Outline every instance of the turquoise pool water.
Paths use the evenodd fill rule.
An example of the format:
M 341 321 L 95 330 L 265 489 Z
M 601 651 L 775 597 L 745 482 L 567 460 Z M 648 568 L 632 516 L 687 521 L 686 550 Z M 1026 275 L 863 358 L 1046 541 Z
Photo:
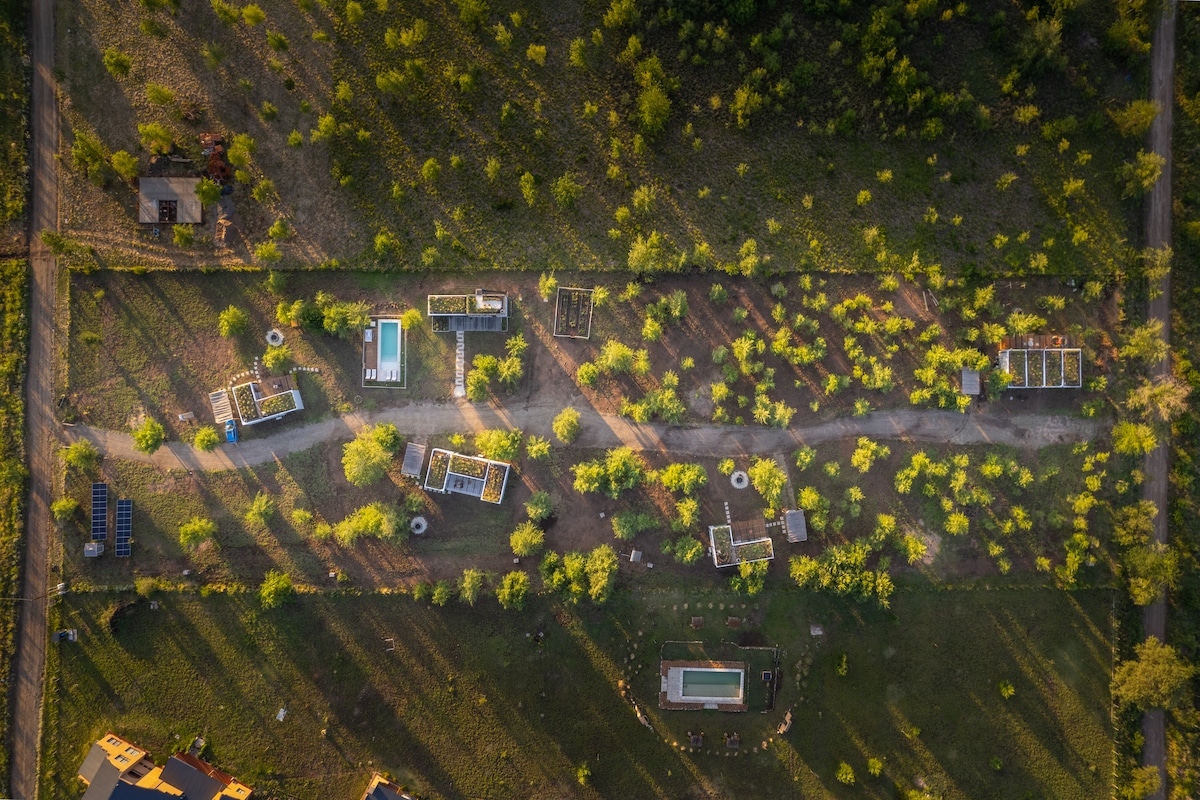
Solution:
M 379 363 L 384 364 L 395 365 L 398 361 L 399 326 L 398 322 L 389 322 L 385 321 L 379 323 Z
M 742 692 L 742 672 L 734 670 L 697 670 L 685 669 L 682 676 L 682 693 L 684 697 L 735 698 L 740 697 Z

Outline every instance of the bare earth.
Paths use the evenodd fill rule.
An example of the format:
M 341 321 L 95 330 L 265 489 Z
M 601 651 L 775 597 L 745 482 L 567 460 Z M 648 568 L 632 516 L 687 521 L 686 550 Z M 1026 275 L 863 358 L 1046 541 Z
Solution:
M 799 425 L 786 430 L 705 425 L 679 426 L 656 424 L 637 425 L 624 418 L 580 408 L 582 432 L 574 446 L 604 448 L 624 445 L 638 450 L 718 457 L 789 452 L 804 444 L 813 445 L 861 436 L 950 444 L 1000 444 L 1029 448 L 1092 439 L 1103 428 L 1097 421 L 1063 416 L 966 414 L 928 410 L 879 411 L 862 418 L 842 418 L 809 426 Z M 81 426 L 63 429 L 66 442 L 89 439 L 107 456 L 153 464 L 165 469 L 222 470 L 266 463 L 325 441 L 347 441 L 366 424 L 395 423 L 403 435 L 419 439 L 439 434 L 466 433 L 489 428 L 519 428 L 527 434 L 551 435 L 551 422 L 562 406 L 530 403 L 514 408 L 462 403 L 426 403 L 369 414 L 353 414 L 334 418 L 283 433 L 234 445 L 223 444 L 212 453 L 203 453 L 184 443 L 170 442 L 150 457 L 134 449 L 130 434 Z
M 32 238 L 32 271 L 30 311 L 30 349 L 27 378 L 26 401 L 30 487 L 26 518 L 22 597 L 38 599 L 22 603 L 18 624 L 11 712 L 12 761 L 11 770 L 11 796 L 33 800 L 37 797 L 42 694 L 45 670 L 49 573 L 49 509 L 54 455 L 53 438 L 53 337 L 56 262 L 36 234 Z M 32 231 L 57 230 L 57 181 L 54 157 L 58 135 L 58 121 L 51 70 L 54 50 L 53 4 L 48 0 L 34 0 L 32 11 L 32 57 L 33 61 L 32 128 L 33 133 L 32 182 L 33 188 Z

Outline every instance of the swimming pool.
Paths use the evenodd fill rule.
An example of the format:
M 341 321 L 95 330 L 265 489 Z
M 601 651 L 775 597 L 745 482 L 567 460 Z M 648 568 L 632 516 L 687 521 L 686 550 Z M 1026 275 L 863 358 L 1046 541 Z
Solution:
M 380 321 L 379 326 L 379 357 L 380 367 L 387 365 L 393 369 L 398 363 L 399 330 L 400 326 L 398 322 L 392 321 Z
M 685 698 L 705 698 L 741 699 L 742 694 L 743 672 L 739 670 L 707 669 L 682 669 L 681 695 Z

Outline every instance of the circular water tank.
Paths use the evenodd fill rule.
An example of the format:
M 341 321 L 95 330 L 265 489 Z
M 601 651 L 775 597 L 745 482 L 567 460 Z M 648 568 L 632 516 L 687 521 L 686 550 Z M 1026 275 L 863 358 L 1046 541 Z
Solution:
M 748 474 L 744 471 L 739 470 L 732 473 L 730 477 L 731 485 L 736 489 L 746 489 L 749 485 L 749 479 Z
M 410 523 L 410 530 L 415 535 L 421 535 L 425 533 L 428 527 L 428 523 L 425 517 L 421 516 L 415 516 Z
M 279 346 L 283 344 L 284 338 L 282 332 L 277 329 L 272 329 L 267 332 L 265 339 L 268 345 L 273 346 Z

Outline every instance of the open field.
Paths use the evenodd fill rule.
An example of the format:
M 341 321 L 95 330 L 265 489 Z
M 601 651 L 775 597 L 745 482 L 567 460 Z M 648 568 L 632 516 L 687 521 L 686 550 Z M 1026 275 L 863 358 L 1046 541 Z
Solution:
M 90 741 L 112 728 L 161 756 L 200 732 L 208 739 L 214 762 L 267 795 L 353 798 L 374 769 L 388 771 L 423 797 L 683 797 L 785 797 L 793 785 L 807 797 L 886 797 L 920 786 L 943 798 L 1052 796 L 1083 799 L 1108 793 L 1110 762 L 1107 680 L 1111 649 L 1108 592 L 1015 591 L 901 594 L 889 615 L 789 592 L 751 604 L 729 595 L 671 592 L 619 597 L 605 614 L 534 603 L 524 614 L 501 614 L 492 601 L 437 610 L 400 596 L 304 596 L 295 607 L 264 613 L 248 595 L 157 594 L 158 610 L 131 594 L 73 594 L 57 607 L 58 624 L 80 629 L 80 643 L 60 646 L 52 686 L 43 797 L 64 798 L 78 794 L 74 775 Z M 727 638 L 724 616 L 745 616 L 742 641 L 783 646 L 783 688 L 774 714 L 661 713 L 656 708 L 658 648 L 666 639 Z M 617 690 L 624 679 L 656 728 L 643 729 Z M 680 749 L 687 730 L 706 731 L 703 751 Z M 858 783 L 845 787 L 833 779 L 840 762 L 851 764 Z M 735 758 L 720 744 L 722 732 L 740 732 L 742 745 Z M 789 735 L 774 733 L 788 707 L 797 718 Z M 586 788 L 576 781 L 576 768 L 586 762 L 592 775 Z M 931 649 L 956 655 L 930 669 Z M 686 623 L 695 614 L 706 615 L 706 627 L 694 632 Z M 808 637 L 810 621 L 826 626 L 823 640 Z M 880 759 L 880 777 L 868 775 L 867 758 Z M 999 682 L 1010 681 L 1016 695 L 1002 699 Z M 289 709 L 284 722 L 274 721 L 279 708 Z M 526 637 L 544 630 L 540 644 Z
M 1136 149 L 1134 142 L 1112 147 L 1117 132 L 1104 112 L 1135 97 L 1143 65 L 1135 35 L 1109 37 L 1118 14 L 1110 4 L 1089 4 L 1033 18 L 997 0 L 963 6 L 811 3 L 795 8 L 745 6 L 732 20 L 708 5 L 687 13 L 667 4 L 630 4 L 631 15 L 589 4 L 469 4 L 465 12 L 441 2 L 339 6 L 263 2 L 264 18 L 221 21 L 209 3 L 193 0 L 118 9 L 99 0 L 73 0 L 58 5 L 60 68 L 65 76 L 64 145 L 64 231 L 95 250 L 99 263 L 129 266 L 249 263 L 276 220 L 286 219 L 293 234 L 277 242 L 284 263 L 384 268 L 625 268 L 643 240 L 661 247 L 651 271 L 692 263 L 765 273 L 799 266 L 827 271 L 872 270 L 919 256 L 956 274 L 1114 274 L 1127 266 L 1131 207 L 1122 203 L 1113 173 Z M 137 125 L 159 124 L 184 156 L 198 158 L 197 134 L 209 130 L 250 136 L 255 146 L 234 189 L 236 235 L 224 251 L 212 248 L 213 212 L 191 246 L 179 247 L 135 224 L 134 193 L 107 163 L 116 150 L 132 153 L 144 175 L 150 157 Z M 891 242 L 889 255 L 862 252 L 860 231 L 875 227 Z M 1128 8 L 1134 32 L 1146 11 Z M 72 159 L 73 143 L 84 142 L 82 160 Z
M 760 396 L 810 422 L 850 412 L 860 400 L 875 408 L 908 407 L 913 390 L 935 388 L 919 405 L 953 407 L 958 384 L 957 358 L 995 357 L 997 341 L 1015 311 L 1040 315 L 1047 331 L 1070 335 L 1083 349 L 1085 392 L 1040 393 L 1033 402 L 1049 409 L 1107 411 L 1121 375 L 1109 330 L 1117 318 L 1116 291 L 1104 290 L 1088 299 L 1056 279 L 1008 281 L 929 293 L 902 277 L 885 289 L 874 280 L 842 276 L 793 278 L 768 284 L 718 275 L 711 281 L 663 279 L 622 300 L 626 284 L 600 281 L 611 297 L 594 312 L 590 340 L 553 338 L 555 305 L 538 300 L 532 277 L 512 273 L 488 275 L 488 286 L 508 292 L 517 312 L 509 333 L 520 331 L 529 343 L 524 381 L 513 396 L 497 393 L 500 404 L 520 403 L 534 393 L 565 405 L 584 401 L 605 413 L 639 414 L 627 407 L 663 389 L 666 374 L 676 376 L 683 420 L 755 425 Z M 270 289 L 266 274 L 129 273 L 104 271 L 71 279 L 70 365 L 63 418 L 123 431 L 147 414 L 163 423 L 173 438 L 189 438 L 195 427 L 178 422 L 177 414 L 192 410 L 201 423 L 211 418 L 206 394 L 250 367 L 267 349 L 262 337 L 272 326 L 282 330 L 295 364 L 320 370 L 300 375 L 306 412 L 246 433 L 303 423 L 333 412 L 400 405 L 412 400 L 448 398 L 453 380 L 453 336 L 430 333 L 426 322 L 408 331 L 408 389 L 362 389 L 360 338 L 343 339 L 277 322 L 275 306 L 327 292 L 345 301 L 365 301 L 380 314 L 424 307 L 427 294 L 451 289 L 472 290 L 466 275 L 395 276 L 367 273 L 280 273 L 282 288 Z M 609 340 L 646 351 L 651 369 L 646 375 L 609 374 L 588 388 L 580 387 L 580 366 L 596 359 Z M 225 339 L 218 334 L 218 315 L 229 305 L 244 309 L 251 319 L 246 334 Z M 478 354 L 501 354 L 505 336 L 479 333 L 467 335 L 467 363 Z M 679 295 L 685 299 L 684 315 L 661 323 L 661 338 L 647 342 L 641 332 Z M 934 381 L 918 377 L 940 351 Z M 596 276 L 562 275 L 562 285 Z M 1048 297 L 1063 301 L 1061 310 L 1046 306 Z

